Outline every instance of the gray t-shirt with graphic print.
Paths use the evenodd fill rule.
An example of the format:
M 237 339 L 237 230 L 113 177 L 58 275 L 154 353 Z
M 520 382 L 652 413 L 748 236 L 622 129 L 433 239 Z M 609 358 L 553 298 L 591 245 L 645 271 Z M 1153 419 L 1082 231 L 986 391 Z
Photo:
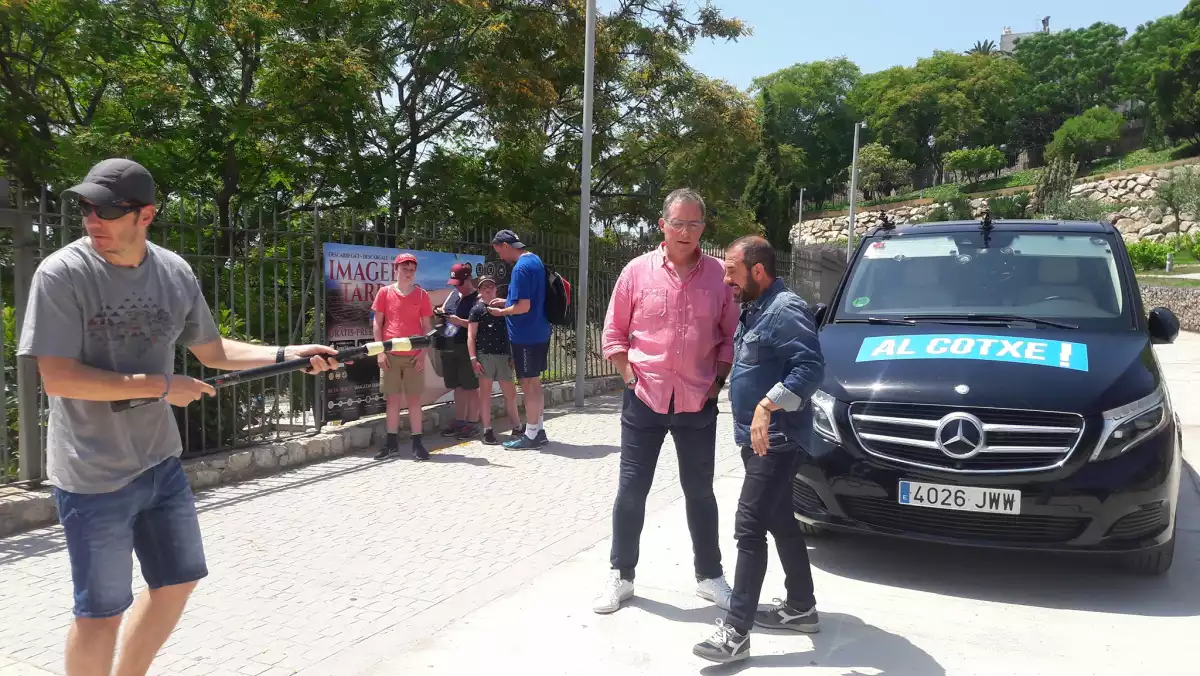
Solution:
M 20 356 L 72 358 L 97 369 L 121 373 L 173 373 L 177 345 L 187 346 L 212 342 L 220 336 L 193 269 L 180 256 L 149 242 L 146 259 L 136 268 L 122 268 L 106 262 L 83 237 L 46 258 L 35 272 L 17 351 Z M 92 494 L 117 491 L 152 466 L 182 453 L 182 440 L 171 406 L 163 401 L 117 413 L 106 403 L 51 396 L 47 448 L 49 483 L 68 492 Z

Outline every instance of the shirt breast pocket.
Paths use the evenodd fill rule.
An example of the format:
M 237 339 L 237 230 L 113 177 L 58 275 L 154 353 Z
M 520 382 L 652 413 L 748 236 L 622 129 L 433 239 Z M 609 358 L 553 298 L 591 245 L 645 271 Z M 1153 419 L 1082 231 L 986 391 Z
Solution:
M 703 322 L 710 321 L 717 315 L 717 300 L 712 291 L 706 290 L 699 290 L 691 294 L 690 300 L 691 312 L 693 319 Z
M 638 312 L 640 316 L 647 318 L 660 318 L 665 316 L 667 311 L 667 296 L 666 289 L 653 288 L 642 290 L 640 296 L 638 303 Z
M 761 352 L 763 348 L 760 338 L 760 334 L 754 330 L 749 330 L 744 333 L 738 343 L 738 348 L 736 358 L 739 362 L 750 365 L 755 365 L 759 364 L 762 357 Z

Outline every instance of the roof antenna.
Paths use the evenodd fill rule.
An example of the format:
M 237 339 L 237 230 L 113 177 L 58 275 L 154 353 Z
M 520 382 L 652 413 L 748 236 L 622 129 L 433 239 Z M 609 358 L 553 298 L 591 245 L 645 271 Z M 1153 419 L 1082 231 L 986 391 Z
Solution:
M 981 225 L 981 229 L 985 231 L 989 231 L 994 228 L 990 210 L 985 207 L 982 219 Z
M 892 230 L 896 228 L 895 224 L 891 221 L 889 215 L 885 210 L 880 213 L 880 223 L 879 227 L 884 230 Z

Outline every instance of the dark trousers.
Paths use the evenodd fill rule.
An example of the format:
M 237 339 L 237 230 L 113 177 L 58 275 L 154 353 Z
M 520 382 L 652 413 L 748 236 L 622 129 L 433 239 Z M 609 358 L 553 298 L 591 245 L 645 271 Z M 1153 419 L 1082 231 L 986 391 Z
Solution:
M 697 581 L 723 576 L 718 536 L 718 510 L 713 488 L 715 466 L 716 402 L 710 400 L 700 412 L 674 413 L 673 401 L 667 414 L 656 413 L 628 388 L 623 395 L 621 457 L 619 486 L 613 512 L 613 539 L 610 560 L 612 568 L 620 571 L 622 578 L 632 581 L 639 556 L 640 537 L 644 523 L 646 500 L 651 487 L 659 454 L 667 433 L 671 433 L 677 452 L 680 480 L 684 493 L 688 526 L 693 544 L 694 564 Z
M 813 583 L 806 545 L 793 513 L 791 501 L 791 487 L 800 450 L 795 444 L 771 449 L 761 458 L 748 445 L 740 450 L 746 471 L 735 520 L 735 538 L 738 543 L 738 553 L 730 612 L 726 621 L 745 634 L 752 626 L 768 564 L 767 532 L 773 536 L 785 574 L 785 587 L 789 604 L 798 609 L 805 610 L 815 605 Z

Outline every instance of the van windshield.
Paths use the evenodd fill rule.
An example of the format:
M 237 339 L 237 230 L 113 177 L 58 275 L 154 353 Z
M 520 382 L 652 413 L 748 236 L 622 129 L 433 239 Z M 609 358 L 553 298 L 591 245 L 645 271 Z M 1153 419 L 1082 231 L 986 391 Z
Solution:
M 1051 320 L 1064 320 L 1088 329 L 1129 329 L 1133 327 L 1121 275 L 1113 254 L 1114 243 L 1109 236 L 1086 233 L 1049 233 L 992 231 L 986 235 L 981 230 L 956 233 L 886 235 L 869 238 L 855 265 L 834 320 L 915 315 L 1009 314 Z

